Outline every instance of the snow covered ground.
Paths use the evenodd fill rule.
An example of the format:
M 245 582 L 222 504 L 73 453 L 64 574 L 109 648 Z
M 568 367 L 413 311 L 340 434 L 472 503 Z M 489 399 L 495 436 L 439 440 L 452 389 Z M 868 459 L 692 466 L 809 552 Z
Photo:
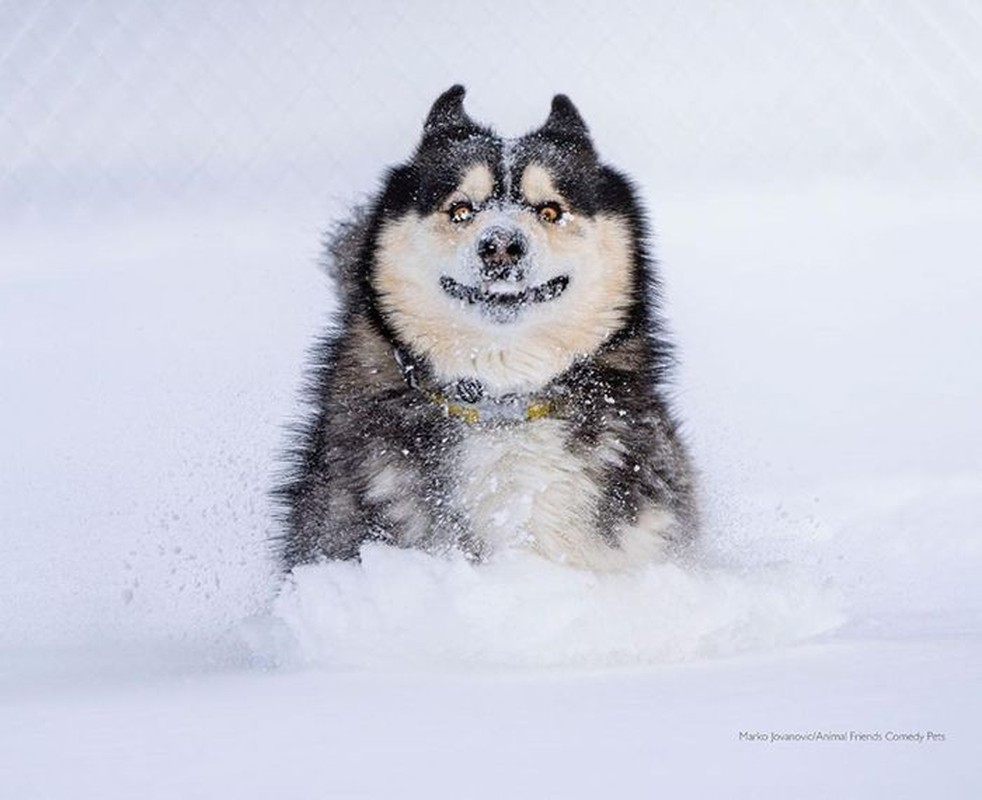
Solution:
M 8 97 L 0 120 L 0 671 L 0 798 L 377 797 L 779 797 L 976 797 L 982 788 L 976 764 L 982 670 L 982 325 L 979 321 L 982 199 L 982 27 L 969 4 L 784 4 L 632 4 L 613 14 L 578 5 L 429 6 L 424 13 L 369 3 L 354 9 L 122 4 L 14 6 L 0 25 L 0 77 Z M 306 345 L 330 312 L 331 290 L 315 267 L 320 233 L 413 146 L 421 119 L 436 93 L 462 79 L 472 114 L 514 134 L 542 121 L 552 92 L 568 91 L 591 124 L 602 155 L 636 177 L 652 210 L 681 364 L 674 393 L 702 472 L 708 525 L 697 564 L 602 580 L 518 558 L 478 568 L 377 549 L 364 565 L 309 570 L 268 616 L 279 585 L 265 545 L 272 526 L 266 494 L 295 401 Z

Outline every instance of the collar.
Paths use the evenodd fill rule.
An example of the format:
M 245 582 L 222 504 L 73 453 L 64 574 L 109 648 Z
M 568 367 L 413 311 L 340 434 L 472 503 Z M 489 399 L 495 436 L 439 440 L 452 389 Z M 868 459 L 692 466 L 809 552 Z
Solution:
M 434 389 L 430 389 L 423 385 L 425 377 L 407 352 L 397 347 L 392 353 L 407 385 L 418 391 L 433 403 L 442 407 L 447 415 L 461 420 L 470 425 L 510 422 L 527 422 L 555 416 L 557 408 L 552 401 L 532 395 L 521 395 L 511 394 L 493 398 L 487 397 L 480 382 L 474 379 L 462 379 L 453 384 Z
M 486 400 L 475 403 L 466 403 L 451 399 L 440 393 L 426 393 L 431 401 L 442 406 L 448 415 L 458 418 L 471 425 L 482 423 L 509 422 L 526 422 L 553 416 L 555 412 L 554 404 L 545 400 L 539 400 L 517 396 L 511 396 L 494 400 Z

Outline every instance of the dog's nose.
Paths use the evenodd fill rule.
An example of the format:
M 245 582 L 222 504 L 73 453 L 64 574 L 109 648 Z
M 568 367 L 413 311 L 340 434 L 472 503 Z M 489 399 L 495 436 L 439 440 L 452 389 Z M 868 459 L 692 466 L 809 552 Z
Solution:
M 493 227 L 484 232 L 477 243 L 477 251 L 482 263 L 481 274 L 485 280 L 493 281 L 505 279 L 519 281 L 525 276 L 520 264 L 527 251 L 527 240 L 523 233 L 516 229 Z

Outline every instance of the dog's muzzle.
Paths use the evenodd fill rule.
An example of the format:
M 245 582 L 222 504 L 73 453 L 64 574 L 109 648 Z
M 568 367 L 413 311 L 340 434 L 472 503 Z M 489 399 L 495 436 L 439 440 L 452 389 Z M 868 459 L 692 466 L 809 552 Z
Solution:
M 559 275 L 538 285 L 529 285 L 529 240 L 520 229 L 494 225 L 480 234 L 475 246 L 479 262 L 477 266 L 477 285 L 462 284 L 447 274 L 440 277 L 440 286 L 446 294 L 469 305 L 477 305 L 485 316 L 497 322 L 513 321 L 524 307 L 548 302 L 557 298 L 564 293 L 569 283 L 568 275 Z

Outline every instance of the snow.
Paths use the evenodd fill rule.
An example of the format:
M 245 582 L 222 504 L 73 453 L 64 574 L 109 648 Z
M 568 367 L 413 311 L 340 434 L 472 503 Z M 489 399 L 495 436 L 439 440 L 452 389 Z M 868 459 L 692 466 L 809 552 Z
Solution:
M 13 797 L 339 797 L 464 796 L 473 798 L 610 795 L 642 798 L 672 786 L 692 797 L 736 796 L 865 797 L 971 796 L 977 781 L 969 726 L 958 722 L 979 708 L 961 709 L 941 687 L 967 687 L 977 676 L 977 648 L 965 642 L 814 647 L 762 656 L 611 672 L 470 674 L 319 672 L 256 674 L 236 672 L 40 694 L 5 709 L 2 729 L 6 795 Z M 740 731 L 918 731 L 933 726 L 948 734 L 945 742 L 741 742 Z
M 15 7 L 0 28 L 5 98 L 0 123 L 0 711 L 0 796 L 13 798 L 384 797 L 722 796 L 973 797 L 982 789 L 975 762 L 982 654 L 982 382 L 978 219 L 982 216 L 982 94 L 978 93 L 982 28 L 964 6 L 627 4 L 616 14 L 566 2 L 560 37 L 550 8 L 514 5 L 526 21 L 501 37 L 487 34 L 509 4 L 393 11 L 371 2 L 350 10 L 119 5 Z M 266 545 L 273 528 L 267 495 L 296 401 L 305 348 L 330 315 L 332 295 L 316 266 L 322 230 L 373 187 L 383 166 L 408 155 L 430 102 L 457 79 L 468 84 L 468 111 L 514 135 L 544 120 L 553 91 L 568 92 L 586 117 L 602 155 L 635 178 L 653 212 L 670 322 L 681 349 L 674 395 L 701 471 L 708 532 L 692 562 L 600 577 L 511 554 L 483 567 L 371 547 L 363 564 L 307 567 L 281 586 Z M 937 741 L 752 741 L 739 733 L 815 733 L 939 733 Z
M 842 618 L 834 601 L 805 578 L 779 570 L 760 570 L 748 576 L 666 562 L 627 574 L 599 574 L 558 565 L 524 552 L 511 552 L 476 567 L 462 558 L 447 559 L 381 546 L 365 546 L 360 564 L 335 563 L 298 568 L 275 602 L 272 619 L 255 621 L 258 651 L 275 661 L 338 667 L 434 669 L 488 667 L 591 667 L 631 665 L 725 655 L 795 642 L 837 627 Z

